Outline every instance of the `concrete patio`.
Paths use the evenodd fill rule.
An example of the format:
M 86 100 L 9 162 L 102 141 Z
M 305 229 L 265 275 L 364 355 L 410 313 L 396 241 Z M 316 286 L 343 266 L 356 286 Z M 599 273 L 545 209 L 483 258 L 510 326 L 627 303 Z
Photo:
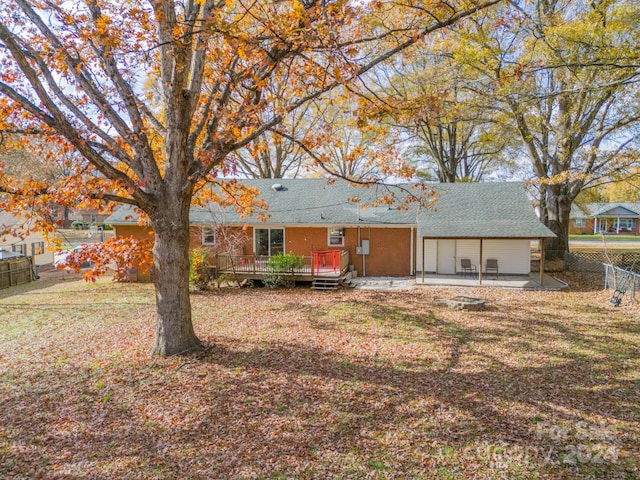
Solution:
M 539 272 L 533 272 L 528 275 L 499 275 L 497 278 L 493 275 L 483 276 L 481 285 L 477 276 L 464 276 L 460 274 L 445 275 L 437 274 L 425 274 L 423 278 L 421 273 L 416 274 L 416 285 L 447 286 L 489 287 L 508 288 L 530 290 L 560 290 L 567 289 L 568 285 L 564 282 L 546 274 L 544 275 L 543 284 L 540 283 L 540 276 Z
M 534 272 L 528 275 L 501 275 L 496 279 L 493 275 L 483 278 L 481 286 L 477 277 L 465 276 L 459 274 L 449 275 L 425 274 L 424 281 L 420 272 L 414 277 L 357 277 L 350 282 L 356 289 L 369 290 L 408 290 L 422 286 L 480 287 L 507 288 L 529 290 L 547 290 L 554 291 L 567 289 L 568 285 L 564 282 L 546 274 L 544 276 L 544 284 L 540 285 L 540 276 L 538 272 Z

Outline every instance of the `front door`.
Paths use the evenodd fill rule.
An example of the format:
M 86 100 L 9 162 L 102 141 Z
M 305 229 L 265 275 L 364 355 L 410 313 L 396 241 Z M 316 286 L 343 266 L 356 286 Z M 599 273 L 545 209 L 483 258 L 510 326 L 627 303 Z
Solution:
M 456 274 L 456 260 L 455 256 L 456 252 L 456 241 L 448 239 L 438 239 L 437 256 L 437 274 Z
M 259 256 L 271 256 L 284 253 L 284 229 L 280 228 L 275 228 L 271 229 L 255 229 L 255 254 Z

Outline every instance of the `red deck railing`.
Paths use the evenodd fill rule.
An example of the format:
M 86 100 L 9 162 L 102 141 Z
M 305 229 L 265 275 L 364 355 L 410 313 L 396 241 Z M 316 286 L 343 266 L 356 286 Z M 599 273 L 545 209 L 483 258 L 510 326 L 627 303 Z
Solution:
M 317 273 L 322 270 L 329 269 L 335 273 L 341 271 L 341 255 L 342 251 L 338 250 L 330 250 L 328 251 L 323 251 L 313 252 L 313 261 L 314 269 Z

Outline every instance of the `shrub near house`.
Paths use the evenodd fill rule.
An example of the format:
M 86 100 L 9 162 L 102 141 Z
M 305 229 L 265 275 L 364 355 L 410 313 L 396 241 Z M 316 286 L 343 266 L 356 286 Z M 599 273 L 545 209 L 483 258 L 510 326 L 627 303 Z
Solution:
M 268 273 L 264 275 L 262 281 L 267 288 L 292 287 L 295 283 L 291 276 L 295 271 L 301 269 L 304 265 L 304 257 L 292 253 L 284 254 L 280 253 L 269 258 L 267 264 Z
M 210 270 L 211 263 L 210 252 L 205 248 L 201 247 L 192 250 L 190 254 L 190 279 L 194 286 L 199 290 L 206 290 L 212 280 Z

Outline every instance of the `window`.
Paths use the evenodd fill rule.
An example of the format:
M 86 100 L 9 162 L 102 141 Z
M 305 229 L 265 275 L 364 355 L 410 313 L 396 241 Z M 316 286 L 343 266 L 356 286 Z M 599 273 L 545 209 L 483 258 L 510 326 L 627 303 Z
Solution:
M 329 246 L 344 246 L 344 228 L 329 228 L 328 231 L 329 238 L 328 243 Z
M 635 226 L 635 219 L 631 218 L 626 218 L 628 219 L 620 219 L 619 221 L 619 225 L 621 229 L 623 229 L 632 230 Z
M 276 228 L 272 229 L 254 229 L 255 240 L 254 244 L 255 248 L 255 254 L 259 256 L 273 256 L 284 252 L 284 229 L 280 228 Z
M 27 245 L 25 244 L 17 244 L 12 246 L 12 251 L 26 256 L 27 254 Z
M 214 245 L 215 243 L 215 232 L 214 228 L 210 227 L 203 227 L 202 230 L 202 245 Z
M 31 252 L 32 256 L 40 255 L 44 253 L 45 243 L 42 241 L 38 242 L 33 242 L 31 245 Z
M 574 219 L 574 226 L 578 228 L 584 228 L 585 226 L 585 219 Z

